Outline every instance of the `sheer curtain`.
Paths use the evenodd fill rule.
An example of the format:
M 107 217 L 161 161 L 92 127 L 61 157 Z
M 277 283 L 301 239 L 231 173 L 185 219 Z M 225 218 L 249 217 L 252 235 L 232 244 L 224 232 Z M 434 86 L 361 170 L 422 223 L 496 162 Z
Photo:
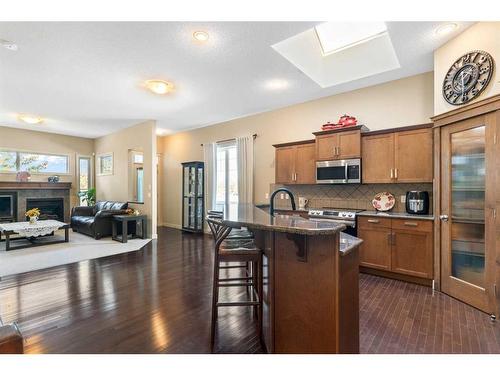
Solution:
M 238 171 L 238 199 L 239 203 L 253 204 L 253 180 L 254 158 L 254 141 L 253 136 L 247 136 L 236 138 L 237 165 Z
M 207 211 L 215 208 L 216 204 L 216 154 L 217 148 L 216 143 L 205 143 L 203 147 L 204 157 L 205 179 L 205 211 Z

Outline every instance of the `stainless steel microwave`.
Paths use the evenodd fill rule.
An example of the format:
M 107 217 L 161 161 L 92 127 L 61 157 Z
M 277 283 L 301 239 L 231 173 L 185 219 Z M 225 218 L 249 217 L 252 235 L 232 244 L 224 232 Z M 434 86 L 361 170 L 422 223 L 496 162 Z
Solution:
M 361 183 L 361 159 L 347 159 L 343 160 L 325 161 L 316 162 L 316 182 L 319 184 L 340 184 Z

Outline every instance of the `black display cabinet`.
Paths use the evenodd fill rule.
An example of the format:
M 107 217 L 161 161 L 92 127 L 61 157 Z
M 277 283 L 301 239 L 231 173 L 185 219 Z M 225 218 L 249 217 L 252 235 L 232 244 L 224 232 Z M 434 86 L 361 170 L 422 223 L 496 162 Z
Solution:
M 199 161 L 182 163 L 183 171 L 183 186 L 182 229 L 185 231 L 199 233 L 203 233 L 204 211 L 204 163 Z

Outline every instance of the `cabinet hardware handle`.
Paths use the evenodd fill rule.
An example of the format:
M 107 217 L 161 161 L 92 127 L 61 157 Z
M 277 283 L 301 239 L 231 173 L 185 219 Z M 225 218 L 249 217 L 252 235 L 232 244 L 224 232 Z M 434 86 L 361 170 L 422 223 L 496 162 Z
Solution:
M 440 215 L 439 218 L 441 221 L 446 222 L 448 221 L 448 215 Z
M 398 177 L 398 170 L 396 167 L 394 171 L 394 175 L 395 177 L 393 178 L 397 179 Z
M 391 245 L 392 243 L 392 234 L 390 233 L 388 233 L 388 244 Z
M 394 245 L 396 244 L 396 235 L 395 233 L 391 233 L 391 244 Z
M 297 181 L 297 173 L 295 173 L 295 181 Z
M 368 219 L 367 221 L 370 223 L 379 223 L 380 221 L 376 219 Z
M 393 179 L 394 177 L 394 172 L 392 168 L 391 167 L 390 174 L 390 178 Z
M 418 223 L 410 222 L 404 222 L 404 225 L 407 226 L 417 227 L 418 225 Z
M 337 147 L 337 155 L 340 156 L 340 147 L 341 146 Z

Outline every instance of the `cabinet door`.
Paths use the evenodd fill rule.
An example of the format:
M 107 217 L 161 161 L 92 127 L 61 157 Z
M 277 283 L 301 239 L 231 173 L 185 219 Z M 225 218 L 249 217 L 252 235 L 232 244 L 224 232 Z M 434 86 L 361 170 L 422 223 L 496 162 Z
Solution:
M 431 221 L 411 220 L 393 220 L 392 237 L 392 254 L 391 271 L 422 278 L 433 279 L 433 224 Z
M 366 267 L 379 269 L 389 271 L 391 270 L 391 236 L 390 219 L 359 218 L 358 237 L 364 240 L 360 247 L 360 265 Z
M 295 163 L 296 146 L 290 146 L 288 147 L 282 147 L 276 148 L 275 157 L 275 183 L 288 184 L 294 183 Z
M 338 134 L 320 135 L 316 137 L 316 160 L 332 160 L 338 158 L 337 152 L 338 142 Z
M 296 179 L 295 183 L 302 184 L 316 184 L 316 165 L 315 154 L 316 148 L 314 143 L 309 144 L 301 145 L 296 146 L 295 174 Z
M 362 183 L 389 183 L 394 182 L 394 133 L 387 134 L 384 134 L 362 137 Z
M 395 177 L 397 182 L 433 182 L 433 138 L 432 129 L 421 129 L 417 130 L 400 132 L 395 133 Z
M 361 137 L 359 129 L 354 131 L 343 131 L 338 133 L 338 142 L 337 140 L 338 153 L 337 157 L 341 159 L 357 158 L 361 157 Z

